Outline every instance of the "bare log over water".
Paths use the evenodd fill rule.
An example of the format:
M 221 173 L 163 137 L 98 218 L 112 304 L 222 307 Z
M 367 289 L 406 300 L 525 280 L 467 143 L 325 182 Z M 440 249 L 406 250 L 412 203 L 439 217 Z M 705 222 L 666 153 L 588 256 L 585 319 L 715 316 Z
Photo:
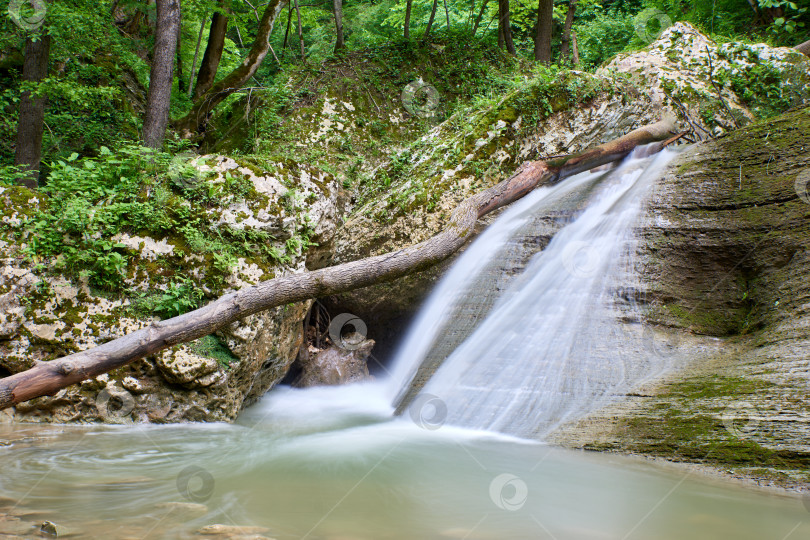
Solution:
M 430 267 L 448 258 L 466 243 L 473 233 L 477 220 L 485 214 L 516 201 L 538 186 L 554 183 L 573 175 L 625 157 L 638 145 L 664 140 L 673 135 L 675 127 L 670 119 L 640 128 L 618 139 L 578 154 L 548 161 L 525 162 L 510 178 L 461 202 L 453 212 L 443 231 L 426 241 L 389 253 L 314 271 L 280 277 L 228 294 L 195 311 L 167 320 L 156 322 L 147 327 L 94 348 L 51 361 L 39 363 L 31 369 L 0 379 L 0 409 L 37 397 L 52 394 L 63 388 L 123 366 L 172 346 L 208 335 L 228 324 L 252 314 L 286 304 L 345 292 L 398 278 Z

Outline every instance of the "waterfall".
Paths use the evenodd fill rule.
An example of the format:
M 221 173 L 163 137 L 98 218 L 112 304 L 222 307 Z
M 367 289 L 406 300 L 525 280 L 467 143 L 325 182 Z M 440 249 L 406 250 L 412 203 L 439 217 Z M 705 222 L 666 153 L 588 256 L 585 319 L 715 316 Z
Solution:
M 635 286 L 632 269 L 633 233 L 646 193 L 675 153 L 669 150 L 646 158 L 641 150 L 611 172 L 579 174 L 554 187 L 539 189 L 508 209 L 464 253 L 445 276 L 423 308 L 395 358 L 390 392 L 396 401 L 410 402 L 419 389 L 433 400 L 439 399 L 446 424 L 501 432 L 524 437 L 540 438 L 565 422 L 578 418 L 667 368 L 670 359 L 647 346 L 632 303 L 622 301 L 616 291 Z M 545 249 L 524 242 L 544 224 L 540 216 L 552 215 L 563 206 L 568 216 Z M 504 267 L 521 258 L 517 244 L 523 244 L 523 262 L 516 271 L 504 272 Z
M 397 395 L 397 402 L 403 399 L 420 368 L 427 363 L 439 364 L 474 328 L 486 315 L 497 297 L 497 292 L 522 271 L 531 256 L 546 246 L 542 239 L 548 240 L 572 210 L 579 206 L 603 174 L 583 173 L 551 187 L 540 187 L 512 205 L 464 251 L 435 288 L 411 325 L 392 363 L 393 371 L 389 379 L 390 391 Z

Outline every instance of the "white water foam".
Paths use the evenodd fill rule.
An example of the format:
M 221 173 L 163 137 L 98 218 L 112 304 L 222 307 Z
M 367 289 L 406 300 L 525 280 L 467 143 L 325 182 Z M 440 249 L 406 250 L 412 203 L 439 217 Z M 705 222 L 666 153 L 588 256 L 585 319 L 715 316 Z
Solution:
M 446 424 L 540 439 L 556 427 L 591 411 L 645 379 L 659 374 L 668 367 L 668 358 L 646 353 L 639 325 L 622 324 L 614 305 L 615 287 L 627 274 L 627 252 L 633 241 L 633 232 L 646 192 L 675 153 L 665 151 L 651 158 L 629 158 L 602 182 L 600 193 L 578 218 L 558 232 L 546 249 L 534 257 L 523 273 L 502 294 L 485 320 L 444 362 L 422 391 L 439 399 Z M 402 392 L 446 322 L 447 306 L 471 293 L 464 286 L 483 267 L 492 248 L 504 242 L 523 216 L 550 191 L 546 190 L 510 210 L 477 240 L 449 272 L 422 311 L 398 357 L 392 383 Z

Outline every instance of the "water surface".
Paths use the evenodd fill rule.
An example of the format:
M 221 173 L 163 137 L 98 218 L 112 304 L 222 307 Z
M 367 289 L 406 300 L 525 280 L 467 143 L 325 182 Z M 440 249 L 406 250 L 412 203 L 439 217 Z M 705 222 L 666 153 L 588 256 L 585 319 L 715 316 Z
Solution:
M 391 409 L 378 385 L 303 390 L 277 389 L 243 415 L 238 424 L 104 427 L 3 425 L 0 452 L 0 489 L 13 513 L 34 512 L 25 518 L 33 522 L 48 519 L 72 529 L 87 538 L 191 538 L 199 528 L 213 524 L 267 528 L 263 535 L 271 538 L 350 539 L 589 539 L 630 538 L 647 540 L 805 538 L 810 536 L 810 515 L 798 498 L 766 494 L 639 460 L 608 455 L 576 452 L 483 432 L 423 423 L 409 416 L 391 420 Z

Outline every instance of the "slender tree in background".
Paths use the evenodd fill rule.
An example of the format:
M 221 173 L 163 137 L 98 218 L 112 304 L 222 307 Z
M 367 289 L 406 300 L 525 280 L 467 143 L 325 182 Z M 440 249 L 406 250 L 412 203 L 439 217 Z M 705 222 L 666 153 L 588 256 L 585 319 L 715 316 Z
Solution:
M 437 8 L 438 0 L 434 0 L 433 3 L 431 12 L 427 26 L 424 34 L 422 39 L 427 39 L 430 33 L 432 27 L 433 21 L 434 23 Z
M 536 26 L 536 33 L 534 43 L 534 56 L 535 60 L 545 63 L 551 62 L 551 47 L 553 14 L 553 0 L 538 0 L 538 10 Z
M 197 100 L 202 95 L 213 85 L 223 52 L 228 23 L 228 18 L 223 12 L 217 11 L 212 16 L 207 45 L 201 62 L 196 84 L 193 95 L 193 100 Z
M 184 70 L 182 58 L 182 26 L 179 26 L 178 29 L 176 43 L 176 75 L 178 82 L 178 92 L 182 92 L 185 90 L 184 77 Z M 181 11 L 180 18 L 182 21 L 182 5 L 179 3 Z
M 189 113 L 177 122 L 177 126 L 184 137 L 189 137 L 195 134 L 205 122 L 211 111 L 228 96 L 237 91 L 256 73 L 270 49 L 269 39 L 276 19 L 287 4 L 288 0 L 270 0 L 265 9 L 259 22 L 254 43 L 241 64 L 224 78 L 212 85 L 210 89 L 196 98 Z
M 571 31 L 576 8 L 578 0 L 570 0 L 569 6 L 561 39 L 561 52 L 562 62 L 570 62 L 571 44 Z
M 44 129 L 44 115 L 47 97 L 34 97 L 27 91 L 22 94 L 20 101 L 15 158 L 15 164 L 29 173 L 22 181 L 25 186 L 33 189 L 37 187 L 42 153 L 42 141 Z M 51 36 L 39 34 L 27 37 L 24 58 L 22 80 L 29 82 L 41 82 L 47 75 L 51 40 Z
M 193 87 L 193 83 L 196 71 L 197 63 L 199 56 L 199 52 L 204 31 L 206 20 L 207 22 L 207 14 L 201 22 L 195 49 L 195 53 L 193 59 L 191 70 L 189 78 L 189 83 L 187 93 L 190 98 L 192 95 Z
M 509 0 L 499 0 L 498 5 L 499 10 L 498 14 L 499 30 L 499 36 L 502 32 L 503 44 L 511 55 L 516 55 L 516 50 L 513 41 L 511 29 Z
M 451 29 L 450 28 L 450 25 L 449 12 L 447 4 L 447 0 L 443 0 L 444 8 L 446 16 L 446 22 L 447 30 Z
M 405 19 L 404 24 L 404 38 L 409 40 L 410 34 L 409 30 L 410 24 L 411 15 L 412 7 L 412 0 L 407 0 L 406 7 Z
M 484 14 L 489 1 L 490 0 L 484 0 L 482 4 L 478 14 L 475 20 L 472 31 L 473 38 L 476 34 L 476 33 Z
M 295 8 L 297 16 L 297 32 L 299 39 L 301 56 L 302 60 L 306 60 L 306 54 L 304 41 L 302 27 L 302 20 L 301 16 L 300 7 L 298 0 L 294 0 Z
M 336 53 L 345 48 L 343 25 L 343 19 L 342 0 L 333 0 L 333 11 L 335 20 L 336 32 L 337 36 L 334 50 Z
M 292 9 L 292 5 L 290 2 L 288 5 L 288 16 L 287 20 L 285 33 L 282 46 L 282 50 L 286 49 L 288 43 L 288 39 L 291 27 Z
M 143 127 L 143 144 L 147 147 L 158 148 L 162 146 L 169 118 L 172 78 L 174 63 L 174 57 L 180 26 L 180 11 L 179 0 L 157 0 L 157 10 L 155 40 L 155 44 L 150 73 L 150 83 L 147 98 L 146 112 Z

